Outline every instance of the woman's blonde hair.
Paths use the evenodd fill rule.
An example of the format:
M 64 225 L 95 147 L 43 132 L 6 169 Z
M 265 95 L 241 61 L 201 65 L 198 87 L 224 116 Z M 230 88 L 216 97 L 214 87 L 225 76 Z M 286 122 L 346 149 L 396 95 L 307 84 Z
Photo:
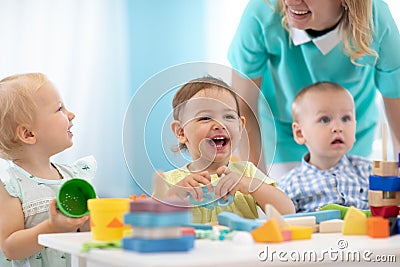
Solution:
M 33 115 L 35 112 L 36 107 L 34 99 L 33 100 L 34 93 L 48 81 L 47 77 L 41 73 L 27 73 L 25 74 L 20 74 L 7 77 L 0 81 L 0 157 L 4 159 L 12 159 L 13 153 L 20 145 L 16 131 L 18 126 L 22 124 L 31 124 L 34 119 Z
M 372 9 L 372 0 L 336 0 L 343 2 L 344 8 L 343 15 L 339 26 L 342 28 L 343 38 L 343 51 L 350 56 L 350 59 L 353 64 L 358 64 L 354 61 L 366 55 L 370 55 L 378 58 L 379 55 L 371 47 L 373 40 L 374 27 Z M 282 17 L 282 24 L 285 29 L 289 30 L 285 9 L 285 5 L 283 4 L 283 0 L 277 0 L 277 4 L 276 11 L 280 13 Z M 270 0 L 266 0 L 271 5 Z

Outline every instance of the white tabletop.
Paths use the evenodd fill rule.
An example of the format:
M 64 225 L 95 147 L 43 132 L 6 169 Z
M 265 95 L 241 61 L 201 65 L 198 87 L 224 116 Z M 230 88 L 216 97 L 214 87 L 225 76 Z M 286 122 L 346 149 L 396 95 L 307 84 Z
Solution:
M 153 266 L 231 266 L 255 266 L 266 265 L 270 266 L 295 265 L 311 265 L 316 266 L 329 263 L 333 266 L 341 266 L 345 264 L 349 266 L 357 266 L 366 265 L 375 266 L 379 260 L 379 266 L 398 266 L 400 259 L 400 234 L 388 238 L 378 239 L 365 236 L 345 236 L 341 234 L 313 234 L 312 239 L 308 240 L 289 241 L 280 243 L 265 243 L 243 244 L 227 240 L 223 241 L 201 240 L 196 240 L 194 249 L 188 252 L 158 253 L 140 253 L 118 249 L 93 249 L 86 253 L 80 253 L 83 243 L 91 240 L 91 233 L 65 233 L 63 234 L 44 234 L 39 236 L 39 244 L 72 254 L 73 258 L 73 266 L 85 267 L 96 266 L 138 266 L 142 267 Z

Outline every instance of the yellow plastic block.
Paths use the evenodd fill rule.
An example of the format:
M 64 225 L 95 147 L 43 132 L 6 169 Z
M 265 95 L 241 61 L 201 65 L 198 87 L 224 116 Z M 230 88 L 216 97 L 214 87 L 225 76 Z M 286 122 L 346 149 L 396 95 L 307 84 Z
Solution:
M 354 207 L 350 207 L 347 212 L 345 216 L 343 225 L 342 232 L 345 235 L 366 235 L 367 233 L 367 218 L 365 214 L 361 211 L 358 209 Z
M 293 231 L 292 232 L 292 240 L 296 240 L 311 239 L 312 234 L 313 232 L 313 228 L 308 226 L 286 226 L 282 228 L 284 229 Z
M 256 242 L 283 242 L 284 240 L 280 229 L 278 224 L 276 220 L 272 218 L 273 219 L 270 219 L 265 223 L 251 232 L 251 234 L 253 238 Z

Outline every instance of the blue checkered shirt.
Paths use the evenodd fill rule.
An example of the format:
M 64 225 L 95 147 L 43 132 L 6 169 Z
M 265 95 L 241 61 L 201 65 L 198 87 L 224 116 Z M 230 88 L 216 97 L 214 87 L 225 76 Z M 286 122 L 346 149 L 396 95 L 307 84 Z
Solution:
M 359 209 L 369 209 L 368 201 L 369 179 L 372 169 L 372 162 L 366 159 L 356 156 L 344 155 L 337 165 L 328 170 L 320 170 L 307 162 L 309 159 L 309 153 L 303 157 L 301 166 L 294 168 L 288 174 L 278 181 L 278 187 L 282 189 L 292 200 L 296 208 L 296 212 L 304 212 L 315 211 L 324 206 L 331 203 L 346 206 L 353 206 Z

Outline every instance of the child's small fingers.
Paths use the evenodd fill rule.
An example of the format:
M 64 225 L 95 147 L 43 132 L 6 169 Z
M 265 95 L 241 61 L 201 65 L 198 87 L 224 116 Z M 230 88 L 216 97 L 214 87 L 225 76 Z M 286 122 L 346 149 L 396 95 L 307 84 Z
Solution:
M 196 175 L 195 178 L 196 181 L 204 185 L 206 185 L 210 183 L 211 181 L 211 177 L 210 179 L 201 175 Z
M 216 186 L 215 189 L 215 193 L 214 193 L 217 198 L 218 198 L 223 195 L 223 193 L 222 189 L 224 185 L 227 182 L 224 180 L 220 180 Z
M 57 208 L 56 199 L 54 197 L 54 200 L 53 198 L 49 204 L 49 213 L 51 214 L 55 214 L 60 211 L 57 210 Z
M 221 177 L 225 172 L 227 168 L 228 170 L 228 167 L 226 166 L 222 166 L 218 168 L 216 172 L 218 177 Z
M 227 166 L 223 174 L 225 174 L 226 175 L 231 173 L 231 171 Z
M 222 184 L 220 190 L 220 195 L 226 197 L 226 196 L 232 189 L 232 184 L 229 182 L 225 182 L 227 183 Z
M 196 193 L 197 191 L 198 200 L 202 201 L 204 198 L 204 196 L 203 191 L 201 187 L 197 187 L 196 189 L 195 187 Z
M 211 177 L 208 171 L 204 171 L 198 174 L 199 175 L 205 178 L 209 181 L 211 181 Z
M 200 183 L 196 180 L 192 180 L 188 182 L 188 185 L 191 187 L 195 188 L 196 187 L 200 187 Z
M 208 183 L 206 186 L 209 192 L 213 192 L 214 190 L 214 188 L 211 183 Z

